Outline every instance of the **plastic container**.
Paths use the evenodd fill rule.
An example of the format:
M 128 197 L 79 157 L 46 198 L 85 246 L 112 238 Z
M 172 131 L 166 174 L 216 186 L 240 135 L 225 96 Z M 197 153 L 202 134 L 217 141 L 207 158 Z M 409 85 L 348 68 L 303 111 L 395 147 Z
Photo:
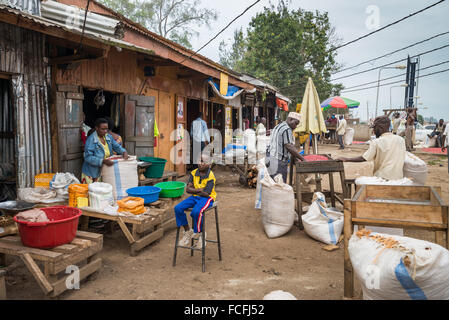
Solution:
M 56 173 L 41 173 L 43 174 L 39 174 L 35 175 L 34 183 L 34 187 L 36 188 L 38 187 L 49 188 L 50 183 L 52 180 L 55 174 Z
M 81 205 L 85 204 L 86 199 L 88 199 L 89 184 L 73 184 L 68 187 L 69 199 L 69 206 L 72 207 L 81 207 Z
M 131 188 L 126 191 L 129 196 L 132 197 L 139 197 L 144 199 L 144 203 L 147 204 L 153 203 L 159 199 L 159 195 L 161 191 L 162 190 L 158 187 L 150 186 L 142 186 L 144 187 L 139 187 Z
M 18 225 L 20 235 L 23 245 L 35 248 L 48 249 L 72 242 L 76 235 L 79 219 L 82 214 L 80 209 L 64 206 L 57 206 L 40 209 L 45 212 L 50 222 L 27 222 L 19 220 L 14 216 L 14 220 Z
M 151 163 L 152 165 L 147 168 L 144 174 L 146 178 L 161 178 L 163 175 L 165 168 L 166 163 L 167 161 L 166 159 L 151 157 L 142 157 L 138 160 Z
M 162 182 L 155 185 L 155 187 L 157 187 L 161 189 L 161 191 L 159 195 L 160 198 L 175 198 L 180 197 L 184 194 L 186 186 L 186 183 L 178 181 L 170 181 L 168 182 Z

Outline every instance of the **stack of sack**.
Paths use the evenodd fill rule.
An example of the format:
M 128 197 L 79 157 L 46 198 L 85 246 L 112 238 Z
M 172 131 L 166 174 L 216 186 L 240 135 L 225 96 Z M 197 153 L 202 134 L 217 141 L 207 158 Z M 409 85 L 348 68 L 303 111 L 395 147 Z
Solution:
M 118 212 L 127 212 L 135 215 L 139 215 L 145 212 L 144 201 L 144 199 L 136 197 L 127 197 L 125 198 L 117 201 L 118 208 L 119 206 Z

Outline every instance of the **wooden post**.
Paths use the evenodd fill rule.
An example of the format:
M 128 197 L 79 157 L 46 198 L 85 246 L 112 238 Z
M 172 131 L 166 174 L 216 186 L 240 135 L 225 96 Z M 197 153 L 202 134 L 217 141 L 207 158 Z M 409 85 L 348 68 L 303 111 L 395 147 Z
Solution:
M 0 300 L 5 300 L 7 299 L 6 295 L 6 291 L 5 274 L 6 272 L 2 270 L 0 270 Z
M 351 211 L 350 209 L 351 205 L 351 201 L 345 198 L 344 211 L 344 298 L 354 298 L 354 277 L 353 268 L 350 259 L 348 247 L 350 239 L 353 233 L 353 229 Z
M 334 186 L 333 173 L 329 173 L 330 193 L 331 191 L 331 201 L 332 207 L 336 208 L 335 193 Z

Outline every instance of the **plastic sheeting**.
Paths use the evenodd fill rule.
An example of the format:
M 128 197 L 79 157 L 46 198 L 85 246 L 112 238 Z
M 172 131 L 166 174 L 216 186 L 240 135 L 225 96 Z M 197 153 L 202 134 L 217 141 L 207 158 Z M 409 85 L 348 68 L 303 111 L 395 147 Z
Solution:
M 228 91 L 226 95 L 227 96 L 222 95 L 219 90 L 220 90 L 219 85 L 215 83 L 212 79 L 209 79 L 208 82 L 209 84 L 212 88 L 215 94 L 221 98 L 227 100 L 232 100 L 239 96 L 240 94 L 244 92 L 244 89 L 242 89 L 236 86 L 233 86 L 229 85 L 228 87 Z

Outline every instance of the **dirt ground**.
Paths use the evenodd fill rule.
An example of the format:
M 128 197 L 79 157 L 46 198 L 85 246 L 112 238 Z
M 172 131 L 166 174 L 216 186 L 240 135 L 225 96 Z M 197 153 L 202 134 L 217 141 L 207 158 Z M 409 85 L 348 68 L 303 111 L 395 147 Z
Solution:
M 103 262 L 102 268 L 90 280 L 81 283 L 81 289 L 65 293 L 58 298 L 64 300 L 130 299 L 148 300 L 176 300 L 180 299 L 197 300 L 260 300 L 268 293 L 275 290 L 283 290 L 291 293 L 298 299 L 325 300 L 340 300 L 343 296 L 343 246 L 341 242 L 339 250 L 328 252 L 322 249 L 325 245 L 310 238 L 295 226 L 283 237 L 276 239 L 268 239 L 263 228 L 260 211 L 254 210 L 255 190 L 239 186 L 237 174 L 227 169 L 216 169 L 219 210 L 223 260 L 219 262 L 216 244 L 208 244 L 206 252 L 206 273 L 201 273 L 201 255 L 198 251 L 193 258 L 187 250 L 179 250 L 176 268 L 172 266 L 173 252 L 176 232 L 173 228 L 159 241 L 146 248 L 136 257 L 130 257 L 128 243 L 124 235 L 118 230 L 113 233 L 104 235 L 104 247 L 100 255 Z M 45 299 L 42 291 L 27 270 L 23 267 L 13 271 L 7 278 L 7 291 L 9 299 Z M 429 164 L 428 185 L 441 187 L 444 201 L 449 204 L 449 191 L 447 161 L 446 157 L 418 153 L 416 154 Z M 366 146 L 361 145 L 350 147 L 343 151 L 337 150 L 337 146 L 326 145 L 319 148 L 320 153 L 328 153 L 335 157 L 361 155 Z M 345 168 L 347 177 L 355 177 L 360 174 L 372 173 L 372 165 L 367 163 L 361 164 L 347 164 Z M 432 239 L 432 235 L 426 232 L 406 231 L 406 235 L 428 240 Z M 214 238 L 214 219 L 209 215 L 207 221 L 209 238 Z M 360 298 L 360 288 L 356 291 Z M 340 187 L 337 182 L 337 192 Z

